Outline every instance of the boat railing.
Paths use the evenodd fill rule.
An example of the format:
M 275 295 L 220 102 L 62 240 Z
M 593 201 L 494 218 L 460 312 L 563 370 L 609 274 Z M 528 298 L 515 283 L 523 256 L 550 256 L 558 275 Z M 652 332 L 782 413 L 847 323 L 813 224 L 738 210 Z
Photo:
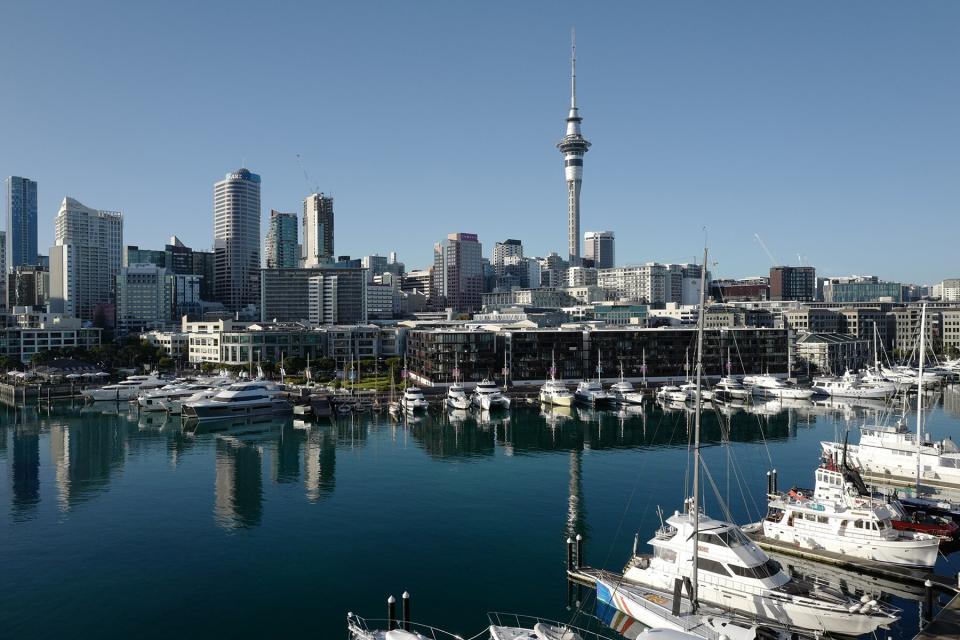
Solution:
M 676 527 L 669 525 L 664 525 L 657 529 L 655 535 L 655 539 L 660 540 L 668 540 L 672 538 L 677 534 L 678 530 Z
M 576 633 L 584 640 L 612 640 L 618 637 L 611 629 L 600 629 L 590 630 L 567 623 L 529 615 L 499 612 L 488 612 L 488 621 L 494 626 L 532 629 L 537 624 L 544 624 L 562 628 Z
M 428 625 L 412 622 L 403 622 L 398 620 L 378 619 L 367 619 L 352 613 L 347 613 L 347 625 L 351 640 L 372 640 L 376 631 L 387 631 L 402 628 L 406 625 L 406 629 L 413 631 L 430 640 L 472 640 Z M 483 634 L 479 634 L 473 637 L 478 637 Z

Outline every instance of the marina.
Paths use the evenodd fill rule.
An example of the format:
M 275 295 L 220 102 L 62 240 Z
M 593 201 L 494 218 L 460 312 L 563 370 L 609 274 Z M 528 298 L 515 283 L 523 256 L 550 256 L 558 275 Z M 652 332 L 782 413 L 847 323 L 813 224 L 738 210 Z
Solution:
M 215 587 L 224 597 L 205 605 L 218 612 L 216 627 L 206 615 L 165 620 L 158 629 L 173 634 L 188 624 L 193 632 L 256 634 L 295 632 L 341 637 L 345 612 L 383 601 L 386 593 L 408 589 L 417 596 L 416 620 L 465 634 L 483 627 L 485 611 L 521 611 L 561 621 L 570 619 L 565 597 L 566 566 L 558 560 L 565 538 L 580 536 L 599 569 L 620 574 L 636 533 L 644 540 L 658 525 L 657 505 L 670 510 L 681 503 L 692 414 L 648 401 L 644 407 L 551 407 L 515 402 L 509 411 L 441 411 L 439 395 L 429 410 L 393 419 L 386 413 L 331 413 L 327 418 L 269 417 L 186 431 L 179 416 L 137 411 L 137 403 L 64 403 L 1 409 L 0 492 L 6 538 L 14 542 L 0 551 L 5 568 L 3 588 L 16 591 L 25 613 L 46 608 L 50 588 L 72 593 L 64 616 L 0 615 L 18 637 L 103 631 L 80 592 L 101 590 L 123 609 L 108 637 L 128 636 L 149 609 L 149 590 L 156 588 L 199 603 Z M 823 440 L 839 439 L 873 417 L 872 409 L 841 403 L 827 405 L 786 403 L 754 414 L 748 407 L 703 411 L 703 455 L 736 523 L 756 522 L 763 514 L 766 471 L 775 462 L 781 486 L 809 483 Z M 824 565 L 822 556 L 812 567 L 833 571 L 846 570 L 883 590 L 884 601 L 902 612 L 888 634 L 896 640 L 912 638 L 919 629 L 918 606 L 925 598 L 922 582 L 887 571 L 884 580 L 869 577 L 862 564 Z M 960 419 L 942 398 L 930 410 L 926 428 L 938 439 L 955 432 Z M 960 558 L 946 547 L 932 571 L 945 589 L 960 570 Z M 154 585 L 130 587 L 126 576 L 143 570 L 159 576 Z M 469 604 L 454 614 L 448 605 L 453 582 Z M 293 592 L 319 602 L 307 617 L 294 602 Z M 716 493 L 704 495 L 707 512 L 720 513 Z M 342 581 L 342 576 L 356 573 L 379 576 L 376 581 Z M 83 554 L 51 553 L 64 540 Z M 101 532 L 100 522 L 119 517 L 122 524 Z M 370 513 L 391 526 L 370 528 Z M 105 569 L 97 561 L 106 553 L 116 561 Z M 507 579 L 519 588 L 487 589 Z M 282 620 L 263 619 L 267 611 L 283 613 Z M 224 585 L 220 575 L 238 576 Z

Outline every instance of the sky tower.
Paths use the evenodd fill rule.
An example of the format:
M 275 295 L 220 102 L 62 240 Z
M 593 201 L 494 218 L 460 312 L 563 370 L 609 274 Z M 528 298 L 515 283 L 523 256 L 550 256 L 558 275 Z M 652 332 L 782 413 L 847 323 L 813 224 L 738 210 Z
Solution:
M 583 157 L 591 145 L 581 134 L 580 124 L 582 120 L 579 114 L 576 102 L 576 73 L 575 32 L 571 33 L 571 103 L 567 119 L 566 134 L 557 146 L 564 157 L 564 164 L 568 195 L 568 249 L 570 264 L 573 266 L 580 263 L 580 195 L 583 167 Z

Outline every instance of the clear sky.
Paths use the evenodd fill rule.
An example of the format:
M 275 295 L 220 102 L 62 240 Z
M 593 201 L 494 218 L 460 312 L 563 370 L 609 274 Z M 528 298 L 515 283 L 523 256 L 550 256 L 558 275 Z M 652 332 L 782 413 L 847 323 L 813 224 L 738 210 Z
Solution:
M 263 177 L 263 210 L 302 211 L 302 198 L 316 185 L 336 198 L 336 251 L 356 256 L 395 250 L 411 269 L 431 262 L 433 243 L 453 231 L 477 232 L 488 256 L 496 239 L 521 238 L 530 256 L 565 250 L 566 205 L 561 156 L 554 146 L 563 134 L 568 98 L 569 29 L 577 27 L 579 96 L 584 134 L 594 145 L 585 160 L 582 229 L 616 231 L 618 262 L 687 261 L 701 252 L 705 225 L 717 276 L 765 274 L 771 263 L 753 236 L 758 232 L 779 262 L 814 264 L 821 275 L 873 274 L 920 283 L 960 276 L 960 175 L 960 2 L 575 2 L 91 2 L 7 2 L 0 18 L 0 59 L 4 60 L 0 97 L 0 175 L 25 175 L 39 181 L 40 249 L 52 244 L 54 215 L 65 194 L 95 208 L 123 211 L 126 243 L 159 248 L 173 233 L 199 249 L 212 242 L 212 183 L 243 164 Z M 308 183 L 296 160 L 299 153 L 310 178 Z

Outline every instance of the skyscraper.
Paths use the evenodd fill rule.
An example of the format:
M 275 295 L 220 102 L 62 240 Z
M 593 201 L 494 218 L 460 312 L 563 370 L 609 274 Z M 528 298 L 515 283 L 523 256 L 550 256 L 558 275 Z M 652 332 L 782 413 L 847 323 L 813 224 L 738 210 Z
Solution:
M 94 321 L 98 306 L 114 305 L 115 299 L 116 277 L 121 269 L 122 249 L 123 217 L 121 213 L 97 210 L 85 206 L 74 199 L 67 197 L 62 202 L 55 221 L 55 246 L 50 249 L 50 311 L 56 313 L 62 313 L 86 320 Z
M 285 268 L 298 268 L 299 261 L 297 217 L 296 213 L 287 213 L 271 210 L 269 225 L 266 241 L 266 268 L 270 269 Z
M 246 306 L 259 304 L 259 280 L 260 258 L 261 181 L 260 176 L 242 168 L 226 175 L 225 179 L 214 184 L 214 297 L 230 311 L 238 311 Z
M 611 268 L 615 266 L 615 236 L 613 231 L 589 231 L 585 233 L 585 258 L 593 261 L 593 266 L 598 269 L 605 268 Z
M 592 144 L 582 136 L 580 125 L 582 119 L 579 114 L 576 102 L 576 72 L 575 39 L 571 49 L 571 103 L 567 118 L 566 134 L 557 146 L 563 155 L 568 197 L 568 249 L 570 266 L 577 266 L 580 258 L 580 196 L 583 167 L 583 157 Z
M 37 182 L 25 178 L 12 176 L 5 179 L 6 203 L 6 241 L 5 245 L 7 258 L 4 273 L 16 266 L 37 264 Z
M 523 247 L 521 241 L 516 239 L 508 239 L 495 243 L 492 254 L 491 261 L 492 266 L 497 276 L 503 275 L 503 271 L 507 258 L 523 258 Z
M 333 198 L 320 193 L 315 193 L 307 197 L 304 201 L 303 230 L 303 256 L 305 268 L 313 268 L 334 262 L 334 221 Z
M 467 312 L 479 309 L 483 290 L 484 280 L 482 261 L 482 246 L 475 233 L 454 233 L 448 235 L 447 239 L 435 245 L 433 279 L 431 290 L 434 304 L 443 307 L 451 307 L 458 312 Z

